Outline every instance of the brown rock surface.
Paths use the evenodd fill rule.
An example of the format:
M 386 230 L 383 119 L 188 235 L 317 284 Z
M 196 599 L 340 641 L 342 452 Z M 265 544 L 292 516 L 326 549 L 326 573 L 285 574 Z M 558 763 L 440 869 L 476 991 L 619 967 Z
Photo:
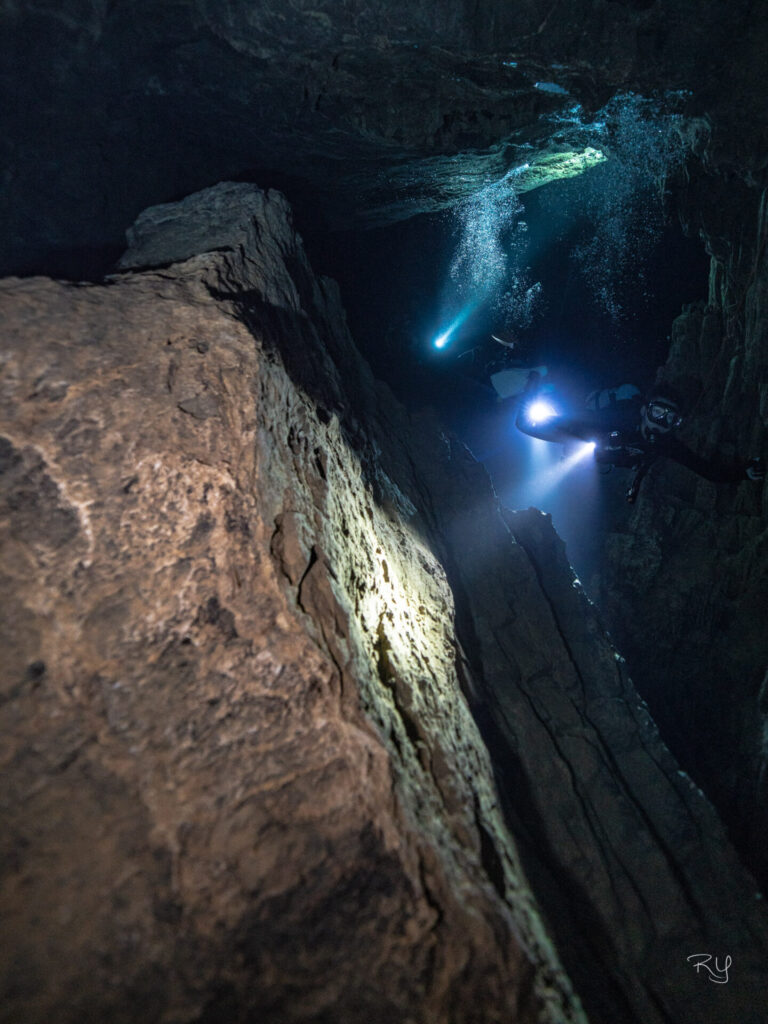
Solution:
M 122 274 L 100 287 L 11 279 L 0 286 L 5 327 L 0 384 L 0 483 L 3 499 L 3 870 L 0 911 L 6 936 L 4 1014 L 8 1021 L 311 1022 L 584 1021 L 549 939 L 551 933 L 593 1020 L 636 1024 L 757 1024 L 765 1019 L 766 914 L 711 808 L 665 750 L 592 609 L 574 582 L 550 523 L 537 513 L 504 515 L 481 465 L 427 418 L 413 423 L 355 353 L 333 283 L 314 279 L 280 195 L 224 184 L 181 205 L 147 211 L 124 265 L 160 264 L 159 269 Z M 686 961 L 700 951 L 734 959 L 732 984 L 713 985 Z M 206 221 L 219 251 L 189 255 Z M 539 901 L 534 903 L 508 828 L 514 833 Z M 472 707 L 493 756 L 493 767 L 468 706 Z
M 282 340 L 332 404 L 341 400 L 339 373 L 318 339 L 334 319 L 339 344 L 348 345 L 332 285 L 312 279 L 281 197 L 241 185 L 225 193 L 252 235 L 252 246 L 190 259 L 166 271 L 119 277 L 106 287 L 75 287 L 37 279 L 2 284 L 4 324 L 0 465 L 3 504 L 2 841 L 3 1021 L 459 1021 L 577 1021 L 583 1018 L 541 927 L 496 803 L 489 761 L 457 684 L 451 596 L 442 568 L 409 524 L 414 508 L 380 470 L 375 482 L 334 412 L 320 410 L 287 374 L 272 342 Z M 250 327 L 233 300 L 219 297 L 227 290 L 250 303 Z M 499 877 L 487 877 L 487 846 Z M 271 333 L 282 315 L 285 337 Z M 359 427 L 358 444 L 375 444 Z

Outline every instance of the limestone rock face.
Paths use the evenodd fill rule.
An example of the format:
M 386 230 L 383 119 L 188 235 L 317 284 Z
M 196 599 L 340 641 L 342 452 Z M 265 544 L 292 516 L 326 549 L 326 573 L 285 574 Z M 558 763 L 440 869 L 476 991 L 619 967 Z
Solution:
M 711 808 L 670 758 L 570 571 L 549 522 L 538 514 L 504 515 L 481 466 L 427 417 L 412 422 L 356 355 L 333 283 L 313 277 L 281 195 L 231 183 L 141 217 L 120 273 L 103 286 L 75 286 L 39 279 L 5 281 L 0 294 L 5 329 L 0 382 L 0 492 L 3 501 L 2 884 L 3 1021 L 218 1022 L 585 1022 L 562 959 L 592 1020 L 716 1024 L 765 1020 L 766 917 Z M 700 951 L 733 958 L 739 985 L 711 985 L 686 960 Z
M 202 197 L 197 232 L 209 208 L 228 204 L 251 243 L 223 230 L 213 236 L 220 251 L 175 263 L 169 270 L 117 277 L 106 287 L 72 287 L 40 279 L 4 282 L 0 465 L 3 503 L 2 894 L 4 1021 L 524 1021 L 584 1020 L 539 921 L 496 803 L 489 760 L 458 686 L 451 592 L 440 564 L 411 524 L 415 507 L 375 465 L 375 440 L 347 407 L 334 359 L 322 342 L 332 337 L 364 378 L 367 372 L 351 346 L 333 285 L 312 278 L 281 197 L 236 185 Z M 311 382 L 313 398 L 290 378 L 278 346 Z M 168 263 L 187 242 L 170 232 L 159 261 Z

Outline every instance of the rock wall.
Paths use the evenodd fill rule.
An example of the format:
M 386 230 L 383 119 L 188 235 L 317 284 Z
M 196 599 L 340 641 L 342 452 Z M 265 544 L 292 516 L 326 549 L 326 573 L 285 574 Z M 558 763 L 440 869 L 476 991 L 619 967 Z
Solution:
M 765 1020 L 766 914 L 711 808 L 667 753 L 586 599 L 575 586 L 549 521 L 534 512 L 511 517 L 500 509 L 482 467 L 428 418 L 411 420 L 356 355 L 333 283 L 313 277 L 280 195 L 224 184 L 179 204 L 150 211 L 136 224 L 122 270 L 103 286 L 74 286 L 41 279 L 3 281 L 0 299 L 5 326 L 0 383 L 0 491 L 3 500 L 2 927 L 15 940 L 3 950 L 3 1021 L 316 1022 L 586 1021 L 574 983 L 592 1021 L 703 1023 Z M 713 986 L 686 961 L 700 951 L 733 958 L 738 984 Z
M 178 0 L 162 4 L 77 0 L 10 2 L 0 5 L 0 215 L 5 226 L 0 245 L 0 273 L 100 274 L 118 254 L 126 228 L 143 208 L 237 176 L 262 183 L 275 174 L 306 199 L 308 208 L 338 225 L 360 218 L 386 221 L 450 204 L 515 167 L 570 148 L 566 126 L 574 103 L 593 111 L 621 89 L 654 96 L 668 89 L 690 91 L 689 114 L 706 115 L 712 128 L 711 159 L 730 170 L 751 173 L 765 149 L 763 88 L 767 23 L 759 4 L 714 0 L 567 0 L 485 1 L 472 5 L 459 0 L 299 2 Z
M 765 839 L 767 825 L 765 792 L 766 736 L 765 676 L 768 669 L 768 636 L 766 629 L 768 546 L 764 484 L 714 485 L 673 464 L 657 464 L 626 526 L 609 536 L 598 599 L 617 642 L 631 664 L 633 676 L 662 731 L 683 764 L 719 807 L 741 852 L 764 886 L 768 878 Z M 755 190 L 735 189 L 718 178 L 698 179 L 687 198 L 689 219 L 703 233 L 713 257 L 708 303 L 688 307 L 673 325 L 671 352 L 659 378 L 679 390 L 687 412 L 683 438 L 701 453 L 748 457 L 768 455 L 768 283 L 766 197 Z M 709 202 L 702 202 L 705 183 Z
M 167 269 L 117 277 L 107 287 L 74 287 L 40 279 L 4 282 L 2 390 L 3 602 L 3 933 L 3 1021 L 396 1021 L 580 1021 L 584 1019 L 543 929 L 496 802 L 489 760 L 458 686 L 451 594 L 442 568 L 411 524 L 415 508 L 376 465 L 375 435 L 351 410 L 329 347 L 363 383 L 358 395 L 378 407 L 374 384 L 351 346 L 333 285 L 312 278 L 281 196 L 237 185 L 217 190 L 170 213 L 193 234 L 205 230 L 226 251 L 183 260 Z M 147 261 L 168 263 L 189 238 L 181 233 Z M 286 373 L 286 364 L 306 381 L 313 398 Z

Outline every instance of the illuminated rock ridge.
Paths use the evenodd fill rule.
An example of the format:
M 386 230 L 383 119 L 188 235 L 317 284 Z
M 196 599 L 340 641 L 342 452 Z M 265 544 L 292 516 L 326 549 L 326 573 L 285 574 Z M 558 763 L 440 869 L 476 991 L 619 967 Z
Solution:
M 413 420 L 372 376 L 349 338 L 335 285 L 313 276 L 280 194 L 226 184 L 142 215 L 120 273 L 101 286 L 10 279 L 1 285 L 5 327 L 0 422 L 4 518 L 3 839 L 4 1020 L 235 1022 L 572 1022 L 590 1020 L 653 1022 L 757 1021 L 765 1016 L 766 914 L 709 804 L 670 757 L 570 569 L 547 517 L 501 510 L 480 464 L 427 416 Z M 708 984 L 686 957 L 705 952 L 732 957 L 739 984 Z

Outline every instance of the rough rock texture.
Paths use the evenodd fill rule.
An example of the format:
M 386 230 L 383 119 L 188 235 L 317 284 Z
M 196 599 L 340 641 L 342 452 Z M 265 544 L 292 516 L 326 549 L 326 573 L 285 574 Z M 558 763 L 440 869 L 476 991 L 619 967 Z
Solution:
M 549 523 L 537 513 L 505 518 L 478 463 L 427 419 L 413 423 L 374 379 L 350 342 L 334 285 L 313 278 L 280 195 L 226 184 L 173 208 L 161 207 L 143 217 L 123 265 L 160 268 L 118 275 L 102 287 L 10 280 L 0 292 L 5 329 L 0 384 L 0 459 L 3 518 L 2 928 L 15 942 L 3 951 L 4 1021 L 323 1022 L 584 1021 L 550 942 L 553 936 L 594 1022 L 756 1023 L 765 1019 L 766 914 L 710 807 L 669 756 L 570 572 Z M 700 951 L 734 958 L 734 985 L 712 985 L 685 960 Z M 548 924 L 546 930 L 519 863 L 512 827 Z M 493 755 L 504 819 L 487 752 L 468 707 L 472 705 Z M 191 256 L 207 230 L 218 251 Z
M 711 130 L 709 166 L 753 179 L 765 169 L 766 131 L 762 90 L 768 26 L 760 5 L 743 0 L 525 0 L 488 0 L 472 5 L 460 0 L 305 2 L 176 0 L 159 4 L 74 0 L 17 2 L 0 4 L 0 218 L 4 224 L 0 272 L 92 273 L 118 254 L 124 230 L 143 208 L 237 176 L 263 181 L 277 173 L 335 224 L 354 216 L 387 220 L 444 205 L 524 162 L 532 165 L 578 141 L 569 114 L 576 102 L 593 111 L 620 89 L 656 94 L 669 89 L 690 91 L 689 114 L 706 117 Z
M 729 848 L 721 825 L 698 789 L 670 755 L 626 673 L 625 662 L 606 637 L 602 623 L 575 578 L 549 518 L 536 511 L 501 514 L 482 488 L 483 471 L 472 459 L 462 459 L 461 477 L 445 472 L 446 462 L 429 468 L 420 461 L 422 485 L 428 488 L 457 609 L 457 632 L 468 655 L 474 680 L 472 705 L 492 755 L 504 811 L 564 961 L 593 1021 L 666 1021 L 682 1024 L 741 1019 L 757 1022 L 766 1014 L 764 952 L 765 909 L 760 895 Z M 737 1004 L 732 990 L 700 988 L 682 949 L 718 949 L 721 964 L 727 950 L 746 969 L 744 999 Z M 724 878 L 741 878 L 736 895 Z
M 738 846 L 764 886 L 768 881 L 768 816 L 764 776 L 768 757 L 765 678 L 768 671 L 768 634 L 764 625 L 768 598 L 768 535 L 765 487 L 755 483 L 716 486 L 675 465 L 660 463 L 652 472 L 628 523 L 609 537 L 598 595 L 611 629 L 657 722 L 681 761 L 720 809 Z M 726 456 L 768 456 L 768 263 L 765 195 L 739 196 L 739 204 L 716 193 L 710 206 L 695 204 L 690 208 L 713 252 L 709 302 L 687 308 L 673 326 L 671 355 L 659 378 L 678 389 L 689 412 L 682 436 L 703 454 L 718 451 Z M 743 212 L 753 210 L 751 224 Z
M 121 277 L 108 287 L 70 287 L 39 279 L 3 284 L 2 424 L 3 574 L 2 928 L 15 941 L 4 947 L 2 1021 L 434 1021 L 583 1021 L 542 928 L 495 801 L 489 761 L 458 686 L 451 596 L 442 568 L 409 524 L 415 509 L 377 467 L 373 438 L 351 412 L 323 338 L 336 345 L 375 403 L 375 387 L 348 340 L 334 287 L 312 279 L 281 196 L 238 185 L 218 190 L 199 206 L 237 213 L 228 252 L 189 259 L 164 272 Z M 286 372 L 283 362 L 311 385 L 313 400 Z

